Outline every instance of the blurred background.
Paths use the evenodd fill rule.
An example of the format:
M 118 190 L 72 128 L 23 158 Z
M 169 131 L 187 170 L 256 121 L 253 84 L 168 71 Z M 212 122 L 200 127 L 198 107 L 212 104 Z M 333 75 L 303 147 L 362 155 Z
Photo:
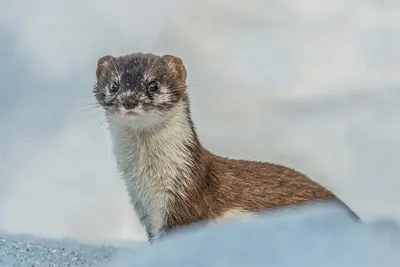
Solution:
M 67 237 L 86 242 L 105 242 L 143 240 L 145 235 L 132 210 L 122 183 L 117 174 L 102 110 L 89 108 L 95 102 L 91 92 L 97 59 L 106 54 L 120 55 L 135 52 L 171 53 L 182 57 L 187 67 L 193 115 L 202 143 L 213 152 L 230 157 L 272 161 L 296 168 L 332 190 L 364 219 L 393 218 L 400 221 L 400 166 L 398 162 L 400 158 L 400 2 L 395 0 L 304 0 L 149 0 L 145 1 L 131 0 L 68 0 L 1 0 L 0 8 L 0 232 L 31 234 L 44 237 Z

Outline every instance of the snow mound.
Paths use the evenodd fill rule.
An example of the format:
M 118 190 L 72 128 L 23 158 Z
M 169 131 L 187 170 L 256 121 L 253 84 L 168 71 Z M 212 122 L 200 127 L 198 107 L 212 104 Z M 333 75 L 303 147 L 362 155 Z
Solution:
M 0 267 L 28 266 L 33 267 L 83 266 L 134 267 L 198 267 L 212 266 L 225 267 L 259 267 L 263 266 L 286 267 L 318 266 L 331 267 L 396 267 L 400 266 L 400 226 L 391 221 L 359 222 L 339 207 L 329 204 L 316 204 L 291 210 L 268 213 L 258 216 L 245 217 L 217 224 L 192 226 L 173 233 L 169 237 L 151 244 L 143 243 L 98 246 L 81 244 L 68 240 L 49 240 L 30 237 L 3 235 L 0 239 Z
M 390 221 L 382 221 L 371 223 L 362 223 L 355 220 L 345 211 L 336 206 L 327 204 L 304 207 L 289 211 L 269 213 L 259 217 L 252 217 L 196 229 L 188 228 L 152 245 L 139 248 L 133 253 L 121 254 L 110 262 L 109 267 L 175 267 L 179 266 L 202 267 L 207 266 L 230 267 L 262 267 L 266 266 L 283 267 L 315 266 L 332 267 L 400 267 L 400 227 Z

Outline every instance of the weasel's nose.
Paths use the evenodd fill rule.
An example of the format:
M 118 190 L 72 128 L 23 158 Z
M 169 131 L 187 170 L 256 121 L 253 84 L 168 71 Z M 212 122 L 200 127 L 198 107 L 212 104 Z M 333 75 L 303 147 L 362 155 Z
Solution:
M 130 101 L 123 103 L 123 107 L 128 110 L 133 109 L 137 106 L 138 103 L 134 101 Z

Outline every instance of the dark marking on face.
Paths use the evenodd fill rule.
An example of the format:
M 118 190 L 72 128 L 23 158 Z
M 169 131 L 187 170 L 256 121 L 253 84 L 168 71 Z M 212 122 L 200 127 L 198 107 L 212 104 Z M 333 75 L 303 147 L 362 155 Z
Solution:
M 186 79 L 187 75 L 182 60 L 178 57 L 170 55 L 159 56 L 154 54 L 135 53 L 118 57 L 114 57 L 109 55 L 101 57 L 97 62 L 96 77 L 96 82 L 94 86 L 94 93 L 97 100 L 106 110 L 116 112 L 122 107 L 128 109 L 132 109 L 139 106 L 145 112 L 150 112 L 154 110 L 161 111 L 168 111 L 181 101 L 185 99 L 186 93 Z

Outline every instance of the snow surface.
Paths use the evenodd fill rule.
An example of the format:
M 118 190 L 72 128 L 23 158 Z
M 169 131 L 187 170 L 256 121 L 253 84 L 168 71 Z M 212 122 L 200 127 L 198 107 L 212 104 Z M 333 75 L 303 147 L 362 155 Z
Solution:
M 51 240 L 37 239 L 27 236 L 23 237 L 19 236 L 10 236 L 6 237 L 0 237 L 0 267 L 19 266 L 89 266 L 98 265 L 96 266 L 106 265 L 116 248 L 87 246 L 72 242 L 64 241 L 55 241 Z
M 266 266 L 281 267 L 323 267 L 400 267 L 400 228 L 396 223 L 389 221 L 363 223 L 356 221 L 340 208 L 330 204 L 316 204 L 311 206 L 298 208 L 293 210 L 268 213 L 258 217 L 254 216 L 207 226 L 199 225 L 183 229 L 151 245 L 147 243 L 135 244 L 129 247 L 123 246 L 96 246 L 84 245 L 69 241 L 36 240 L 29 237 L 24 238 L 12 236 L 0 239 L 0 267 L 23 266 L 37 267 L 42 266 L 69 266 L 148 267 L 204 267 L 208 266 L 223 267 L 262 267 Z

